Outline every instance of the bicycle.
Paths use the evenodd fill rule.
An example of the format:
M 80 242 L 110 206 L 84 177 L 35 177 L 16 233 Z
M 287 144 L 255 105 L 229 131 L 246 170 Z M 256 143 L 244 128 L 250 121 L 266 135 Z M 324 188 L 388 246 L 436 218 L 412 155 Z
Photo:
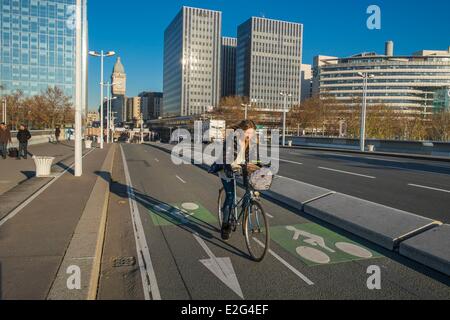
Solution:
M 251 257 L 256 262 L 262 262 L 264 259 L 269 249 L 270 237 L 270 232 L 268 220 L 263 207 L 260 201 L 260 193 L 254 190 L 249 184 L 246 188 L 243 198 L 238 201 L 237 198 L 237 175 L 235 171 L 233 174 L 235 200 L 229 216 L 229 224 L 231 225 L 233 233 L 237 231 L 238 226 L 242 225 L 243 229 L 243 234 L 245 238 L 246 244 Z M 224 202 L 226 197 L 224 187 L 219 191 L 218 208 L 219 226 L 222 228 L 223 222 L 223 210 Z M 241 210 L 239 214 L 239 206 Z

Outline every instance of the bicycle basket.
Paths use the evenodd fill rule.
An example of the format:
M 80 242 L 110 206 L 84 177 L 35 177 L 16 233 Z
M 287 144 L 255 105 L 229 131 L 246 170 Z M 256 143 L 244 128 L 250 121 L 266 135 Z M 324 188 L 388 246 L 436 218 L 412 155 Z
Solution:
M 250 184 L 255 191 L 265 191 L 270 190 L 270 189 L 272 185 L 274 176 L 272 172 L 269 168 L 262 168 L 251 175 L 249 180 Z

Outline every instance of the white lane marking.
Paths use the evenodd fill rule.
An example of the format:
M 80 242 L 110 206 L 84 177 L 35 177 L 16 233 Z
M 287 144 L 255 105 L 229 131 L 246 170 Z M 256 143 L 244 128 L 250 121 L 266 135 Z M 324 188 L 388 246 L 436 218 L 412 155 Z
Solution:
M 282 159 L 277 159 L 281 162 L 284 162 L 293 164 L 302 165 L 304 164 L 299 162 L 293 161 Z
M 156 162 L 160 162 L 160 160 L 156 158 L 155 159 Z
M 270 215 L 272 214 L 267 213 L 266 214 L 269 218 L 274 219 L 274 216 Z
M 376 179 L 376 177 L 360 174 L 355 173 L 351 172 L 345 171 L 334 169 L 329 168 L 325 167 L 319 167 L 319 169 L 335 172 L 340 173 L 351 175 L 362 177 L 363 177 L 371 179 Z
M 431 190 L 440 192 L 449 193 L 450 193 L 450 190 L 441 189 L 432 187 L 425 186 L 421 185 L 413 184 L 408 184 L 409 186 L 419 188 Z
M 186 184 L 186 181 L 185 181 L 180 177 L 177 175 L 176 174 L 176 178 L 182 182 L 184 184 Z
M 315 285 L 314 284 L 312 281 L 296 269 L 283 259 L 273 251 L 272 250 L 268 250 L 271 255 L 285 266 L 306 283 L 311 286 Z M 264 244 L 261 243 L 258 239 L 254 238 L 254 241 L 262 247 L 264 248 Z
M 120 146 L 121 150 L 127 186 L 127 190 L 129 199 L 131 216 L 134 228 L 133 229 L 135 238 L 137 253 L 141 275 L 145 300 L 151 300 L 150 293 L 152 296 L 153 300 L 162 300 L 161 297 L 153 265 L 148 246 L 137 203 L 127 163 L 122 146 Z
M 242 299 L 244 299 L 244 296 L 236 274 L 234 269 L 230 258 L 217 258 L 204 241 L 198 234 L 194 234 L 194 237 L 207 254 L 210 259 L 200 260 L 200 262 L 208 269 L 228 287 Z
M 66 173 L 70 170 L 74 168 L 75 164 L 74 162 L 70 167 L 55 176 L 52 176 L 54 179 L 29 198 L 14 210 L 1 220 L 0 221 L 0 227 L 2 226 L 8 221 L 13 218 L 46 190 L 60 178 Z M 88 152 L 81 158 L 83 158 L 91 153 L 96 149 L 93 149 Z

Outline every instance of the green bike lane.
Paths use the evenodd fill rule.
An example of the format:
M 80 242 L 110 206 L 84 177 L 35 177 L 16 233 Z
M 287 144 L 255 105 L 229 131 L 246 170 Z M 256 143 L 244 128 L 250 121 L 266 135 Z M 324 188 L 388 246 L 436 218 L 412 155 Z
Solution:
M 271 251 L 261 264 L 250 261 L 242 232 L 237 231 L 229 242 L 223 242 L 220 238 L 216 214 L 218 192 L 221 186 L 219 179 L 192 165 L 173 165 L 170 155 L 150 146 L 122 145 L 142 223 L 151 263 L 147 270 L 153 291 L 157 291 L 156 297 L 163 299 L 192 299 L 197 300 L 246 299 L 250 300 L 271 299 L 450 299 L 450 289 L 436 274 L 380 248 L 298 212 L 293 212 L 282 206 L 265 200 L 262 203 L 268 215 L 271 226 Z M 370 290 L 367 285 L 369 276 L 368 269 L 371 265 L 381 269 L 381 290 Z

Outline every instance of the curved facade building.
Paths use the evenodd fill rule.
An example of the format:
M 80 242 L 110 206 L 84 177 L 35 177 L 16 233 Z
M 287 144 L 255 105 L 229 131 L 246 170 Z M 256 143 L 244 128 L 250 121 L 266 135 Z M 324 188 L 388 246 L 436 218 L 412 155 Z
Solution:
M 428 114 L 433 112 L 437 92 L 446 88 L 450 88 L 450 46 L 448 51 L 429 51 L 425 50 L 417 52 L 410 56 L 393 56 L 393 42 L 387 42 L 385 56 L 374 53 L 364 53 L 346 58 L 341 58 L 325 56 L 317 56 L 314 60 L 314 81 L 313 88 L 314 94 L 334 96 L 340 102 L 351 105 L 363 97 L 363 79 L 357 73 L 367 73 L 374 76 L 368 82 L 368 105 L 385 105 L 395 110 L 410 113 Z

